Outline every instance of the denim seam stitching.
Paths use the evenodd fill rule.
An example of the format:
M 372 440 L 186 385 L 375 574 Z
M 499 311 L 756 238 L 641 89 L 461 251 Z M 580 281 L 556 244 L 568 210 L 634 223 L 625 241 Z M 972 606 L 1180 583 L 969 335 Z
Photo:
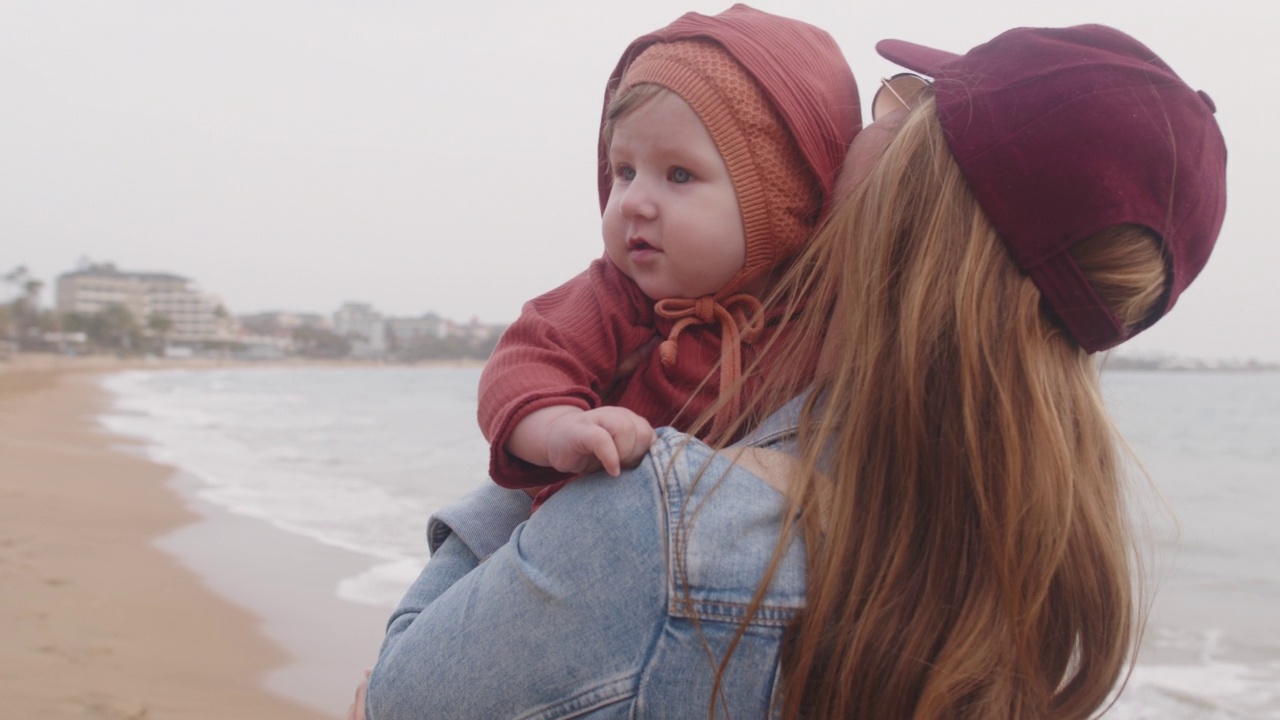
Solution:
M 668 612 L 671 616 L 686 619 L 694 618 L 729 622 L 742 620 L 747 614 L 750 604 L 727 601 L 693 601 L 691 610 L 689 602 L 674 603 Z M 755 626 L 786 626 L 796 615 L 798 608 L 774 605 L 762 605 L 756 608 L 756 612 L 749 624 Z
M 538 708 L 517 716 L 516 720 L 551 720 L 555 718 L 565 718 L 576 717 L 625 700 L 635 697 L 638 672 L 630 671 L 623 675 L 605 679 L 593 686 L 587 687 L 575 694 L 549 705 Z

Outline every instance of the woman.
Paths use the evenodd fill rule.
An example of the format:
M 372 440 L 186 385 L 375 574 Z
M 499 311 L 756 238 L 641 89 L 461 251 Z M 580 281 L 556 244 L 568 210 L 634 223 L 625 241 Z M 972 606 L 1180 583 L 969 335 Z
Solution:
M 1208 97 L 1189 88 L 1147 48 L 1115 29 L 1014 29 L 960 56 L 896 41 L 881 42 L 880 54 L 934 79 L 887 79 L 874 104 L 876 120 L 851 145 L 841 200 L 785 283 L 777 304 L 804 305 L 782 354 L 822 349 L 818 377 L 780 377 L 754 410 L 769 410 L 798 392 L 742 443 L 720 452 L 664 428 L 647 460 L 624 476 L 573 483 L 522 525 L 524 499 L 489 494 L 442 514 L 444 542 L 393 618 L 368 690 L 367 717 L 664 717 L 1085 718 L 1105 703 L 1132 652 L 1136 625 L 1129 561 L 1130 543 L 1115 439 L 1100 399 L 1092 353 L 1122 342 L 1162 317 L 1207 261 L 1225 209 L 1225 148 Z

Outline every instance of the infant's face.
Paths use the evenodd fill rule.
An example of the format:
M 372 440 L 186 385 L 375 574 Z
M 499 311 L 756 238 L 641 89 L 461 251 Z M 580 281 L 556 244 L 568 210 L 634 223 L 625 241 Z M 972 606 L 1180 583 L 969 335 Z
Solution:
M 664 91 L 616 122 L 609 154 L 614 183 L 603 217 L 603 237 L 607 256 L 653 300 L 676 297 L 695 298 L 716 293 L 741 271 L 745 261 L 745 236 L 737 197 L 726 166 L 705 126 L 686 102 L 673 93 Z

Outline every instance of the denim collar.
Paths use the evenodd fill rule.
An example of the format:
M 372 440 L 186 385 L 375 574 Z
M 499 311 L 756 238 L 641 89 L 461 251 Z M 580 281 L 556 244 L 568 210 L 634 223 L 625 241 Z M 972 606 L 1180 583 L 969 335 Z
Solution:
M 796 435 L 802 409 L 811 391 L 807 389 L 789 401 L 761 422 L 759 426 L 731 447 L 751 447 L 768 448 L 780 445 L 793 446 Z

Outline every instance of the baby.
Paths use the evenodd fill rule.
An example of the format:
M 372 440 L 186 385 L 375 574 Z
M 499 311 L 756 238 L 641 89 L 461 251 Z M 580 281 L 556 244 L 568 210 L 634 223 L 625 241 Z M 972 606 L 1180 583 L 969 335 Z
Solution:
M 857 87 L 840 50 L 828 34 L 808 24 L 737 5 L 718 16 L 686 15 L 662 30 L 639 38 L 625 52 L 607 86 L 600 144 L 600 188 L 605 256 L 564 285 L 525 304 L 521 317 L 505 333 L 481 375 L 478 418 L 491 447 L 491 477 L 503 487 L 541 490 L 539 503 L 569 478 L 602 468 L 613 475 L 642 458 L 654 436 L 653 426 L 672 425 L 685 431 L 734 384 L 753 356 L 753 344 L 781 325 L 762 316 L 759 299 L 815 229 L 852 136 L 861 125 Z M 715 437 L 738 415 L 739 402 L 728 401 L 707 429 Z M 742 392 L 749 394 L 756 383 L 747 378 Z

